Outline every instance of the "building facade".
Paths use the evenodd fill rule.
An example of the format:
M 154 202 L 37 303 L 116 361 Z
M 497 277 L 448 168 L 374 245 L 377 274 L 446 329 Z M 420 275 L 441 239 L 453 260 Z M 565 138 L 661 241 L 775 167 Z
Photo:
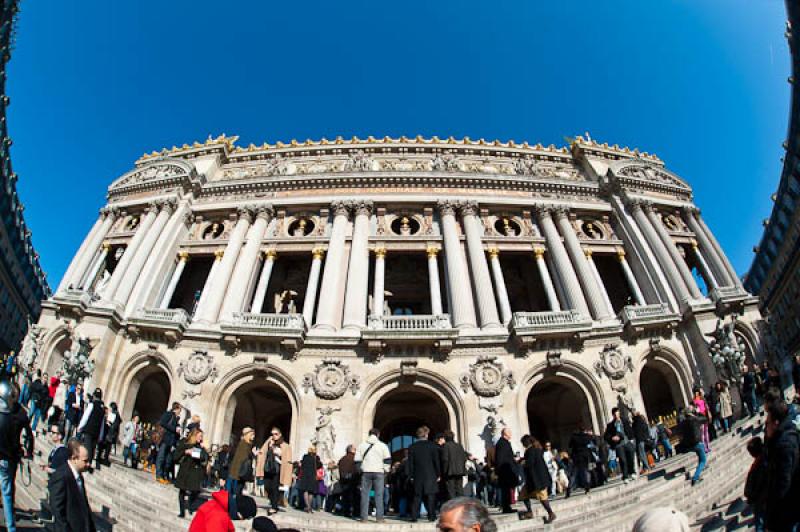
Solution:
M 668 415 L 689 400 L 693 385 L 708 386 L 717 379 L 706 341 L 722 319 L 729 323 L 751 359 L 761 357 L 757 300 L 746 292 L 694 204 L 690 187 L 656 157 L 579 137 L 570 147 L 448 139 L 356 139 L 241 147 L 225 136 L 144 156 L 109 188 L 108 200 L 29 339 L 25 357 L 53 373 L 82 340 L 97 364 L 92 382 L 129 417 L 134 410 L 152 421 L 175 399 L 202 418 L 210 441 L 223 442 L 246 426 L 255 426 L 259 441 L 277 424 L 298 450 L 315 440 L 324 459 L 337 457 L 375 425 L 396 452 L 408 444 L 415 428 L 425 422 L 434 432 L 450 429 L 478 456 L 503 425 L 562 445 L 580 424 L 601 432 L 615 405 L 637 408 L 654 417 Z
M 7 128 L 6 111 L 10 101 L 5 89 L 6 75 L 6 66 L 11 54 L 18 4 L 17 0 L 7 0 L 0 3 L 0 188 L 0 267 L 0 353 L 18 349 L 28 329 L 29 322 L 37 322 L 41 309 L 41 301 L 50 295 L 46 277 L 39 264 L 39 258 L 32 245 L 30 232 L 25 223 L 23 215 L 24 208 L 17 194 L 16 187 L 18 176 L 13 172 L 10 156 L 11 139 Z
M 754 249 L 755 255 L 750 269 L 745 279 L 745 286 L 750 292 L 759 296 L 762 313 L 769 318 L 768 336 L 771 351 L 775 352 L 776 362 L 780 363 L 785 375 L 789 375 L 792 355 L 800 354 L 800 246 L 798 242 L 800 235 L 800 151 L 800 92 L 795 81 L 800 73 L 800 34 L 794 29 L 800 26 L 800 6 L 796 2 L 786 1 L 787 15 L 786 35 L 791 53 L 792 75 L 788 80 L 792 86 L 788 131 L 784 147 L 786 152 L 777 191 L 772 196 L 774 204 L 770 217 L 764 221 L 764 231 L 760 243 Z

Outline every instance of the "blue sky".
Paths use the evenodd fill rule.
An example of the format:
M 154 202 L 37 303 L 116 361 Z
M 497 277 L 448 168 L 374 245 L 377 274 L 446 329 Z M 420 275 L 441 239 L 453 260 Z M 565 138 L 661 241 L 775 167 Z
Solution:
M 595 139 L 654 152 L 694 186 L 696 202 L 740 274 L 748 268 L 771 204 L 769 197 L 777 185 L 788 114 L 790 61 L 784 33 L 785 10 L 782 0 L 539 1 L 271 2 L 150 1 L 116 2 L 89 0 L 79 3 L 48 1 L 22 2 L 16 45 L 8 70 L 9 128 L 14 141 L 12 156 L 27 221 L 51 284 L 55 287 L 104 202 L 105 188 L 144 152 L 225 133 L 240 135 L 240 143 L 342 136 L 435 135 L 564 144 L 564 137 L 589 131 Z

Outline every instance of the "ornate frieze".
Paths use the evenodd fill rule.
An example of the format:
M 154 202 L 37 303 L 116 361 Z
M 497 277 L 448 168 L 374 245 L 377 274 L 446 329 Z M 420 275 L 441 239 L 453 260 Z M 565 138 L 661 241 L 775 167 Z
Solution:
M 326 359 L 320 364 L 316 365 L 313 373 L 309 373 L 304 376 L 302 385 L 306 393 L 312 388 L 317 396 L 323 399 L 333 400 L 342 397 L 348 389 L 349 389 L 354 396 L 359 390 L 361 381 L 360 376 L 352 374 L 348 366 L 340 361 L 333 359 Z

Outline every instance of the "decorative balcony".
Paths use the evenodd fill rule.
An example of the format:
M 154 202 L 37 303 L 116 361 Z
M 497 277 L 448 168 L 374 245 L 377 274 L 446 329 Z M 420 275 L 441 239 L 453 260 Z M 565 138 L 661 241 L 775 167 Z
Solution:
M 713 289 L 709 294 L 709 298 L 716 304 L 717 309 L 723 312 L 740 312 L 749 298 L 754 297 L 742 288 L 735 286 L 727 286 Z
M 624 307 L 620 314 L 620 318 L 629 332 L 638 333 L 648 329 L 661 328 L 671 329 L 675 327 L 681 319 L 680 315 L 671 311 L 667 302 L 647 305 L 631 305 Z
M 538 338 L 553 338 L 562 337 L 567 338 L 576 337 L 582 333 L 588 333 L 592 326 L 592 319 L 575 310 L 567 310 L 565 311 L 523 312 L 515 312 L 509 326 L 512 334 L 521 346 L 532 346 Z
M 185 330 L 189 326 L 190 318 L 187 312 L 183 308 L 173 309 L 140 308 L 128 321 L 127 329 L 132 338 L 138 339 L 144 330 L 157 332 L 161 332 L 170 344 L 173 345 L 181 339 Z
M 219 323 L 223 334 L 223 342 L 234 346 L 238 346 L 240 338 L 245 338 L 277 341 L 288 351 L 293 353 L 300 349 L 304 342 L 307 329 L 304 318 L 302 314 L 281 314 L 271 313 L 267 314 L 243 312 L 233 312 L 231 320 Z
M 82 289 L 77 289 L 67 288 L 55 294 L 52 298 L 52 302 L 59 306 L 61 309 L 73 312 L 78 316 L 82 316 L 93 301 L 92 294 Z
M 362 331 L 362 337 L 367 343 L 368 348 L 374 353 L 379 353 L 390 343 L 414 343 L 431 344 L 441 352 L 447 353 L 452 349 L 454 341 L 458 336 L 458 330 L 453 328 L 449 315 L 444 314 L 440 315 L 409 315 L 387 316 L 369 316 L 368 327 Z

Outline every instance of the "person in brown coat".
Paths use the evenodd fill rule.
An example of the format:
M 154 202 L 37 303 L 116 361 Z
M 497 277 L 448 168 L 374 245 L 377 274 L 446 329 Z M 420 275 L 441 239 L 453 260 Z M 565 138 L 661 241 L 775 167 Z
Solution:
M 242 436 L 230 465 L 229 473 L 226 483 L 226 490 L 229 494 L 228 503 L 229 514 L 232 520 L 238 519 L 238 512 L 237 499 L 241 494 L 244 483 L 248 482 L 253 480 L 252 460 L 253 456 L 253 443 L 255 436 L 255 430 L 250 427 L 245 427 L 242 432 Z
M 273 427 L 268 438 L 259 451 L 256 463 L 256 470 L 255 474 L 257 478 L 263 478 L 268 497 L 270 501 L 270 509 L 267 515 L 274 515 L 278 510 L 280 490 L 281 486 L 289 486 L 292 480 L 291 449 L 288 443 L 283 440 L 282 432 L 277 427 Z

